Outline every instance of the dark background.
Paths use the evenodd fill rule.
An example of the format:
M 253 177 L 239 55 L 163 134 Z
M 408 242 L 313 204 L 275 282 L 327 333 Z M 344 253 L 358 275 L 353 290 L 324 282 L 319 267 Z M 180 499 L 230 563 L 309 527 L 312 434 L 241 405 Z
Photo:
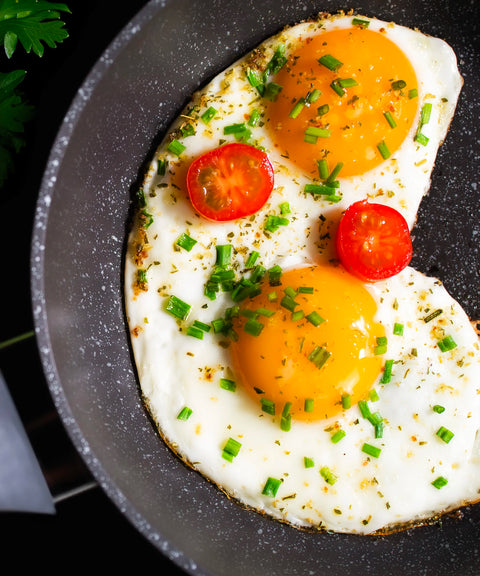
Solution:
M 74 567 L 78 570 L 106 567 L 112 571 L 125 568 L 125 563 L 156 568 L 161 573 L 184 574 L 156 550 L 124 517 L 96 484 L 73 447 L 56 413 L 42 370 L 34 338 L 30 338 L 0 351 L 0 367 L 56 503 L 56 515 L 0 513 L 0 546 L 3 562 L 12 566 L 17 573 L 26 568 L 47 568 L 51 574 L 59 574 Z M 35 116 L 26 126 L 25 137 L 27 145 L 16 159 L 15 172 L 0 192 L 0 239 L 3 267 L 0 284 L 0 301 L 2 305 L 0 328 L 0 342 L 33 330 L 33 322 L 30 298 L 30 244 L 36 201 L 46 163 L 60 125 L 78 89 L 94 64 L 117 34 L 147 2 L 139 0 L 120 2 L 101 0 L 66 0 L 72 14 L 61 14 L 69 37 L 55 48 L 46 47 L 43 57 L 26 53 L 20 43 L 10 61 L 0 50 L 0 72 L 24 69 L 28 72 L 21 86 L 26 99 L 35 107 Z

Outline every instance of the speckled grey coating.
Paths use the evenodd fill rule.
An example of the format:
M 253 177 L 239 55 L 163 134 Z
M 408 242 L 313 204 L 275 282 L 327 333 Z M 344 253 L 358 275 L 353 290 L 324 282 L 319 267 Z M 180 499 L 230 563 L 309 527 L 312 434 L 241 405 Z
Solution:
M 138 387 L 131 357 L 122 300 L 123 253 L 132 191 L 153 149 L 191 93 L 240 56 L 280 28 L 321 12 L 352 8 L 363 14 L 397 22 L 446 39 L 455 48 L 465 83 L 452 128 L 438 158 L 430 195 L 423 201 L 415 234 L 415 267 L 439 276 L 472 317 L 480 318 L 479 277 L 480 192 L 479 161 L 480 13 L 478 0 L 366 0 L 350 5 L 333 0 L 285 2 L 274 0 L 178 0 L 149 3 L 108 48 L 85 81 L 71 107 L 57 137 L 42 184 L 34 226 L 32 253 L 32 296 L 38 342 L 46 376 L 58 410 L 74 444 L 108 495 L 145 537 L 189 574 L 218 576 L 345 575 L 472 575 L 480 573 L 480 505 L 465 510 L 462 519 L 446 518 L 442 524 L 379 538 L 304 533 L 245 511 L 228 501 L 216 488 L 176 459 L 160 440 L 139 400 Z

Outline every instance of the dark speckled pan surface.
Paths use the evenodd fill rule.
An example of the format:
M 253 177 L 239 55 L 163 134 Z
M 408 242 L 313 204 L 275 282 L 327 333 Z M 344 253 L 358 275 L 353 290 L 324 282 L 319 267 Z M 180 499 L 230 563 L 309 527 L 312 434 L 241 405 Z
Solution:
M 359 13 L 397 22 L 446 39 L 455 49 L 465 84 L 448 138 L 439 153 L 429 196 L 423 200 L 415 232 L 414 267 L 442 279 L 451 293 L 461 302 L 471 318 L 480 318 L 479 276 L 480 108 L 480 6 L 477 0 L 367 0 L 348 5 L 336 1 L 220 0 L 167 0 L 150 2 L 112 43 L 85 80 L 62 125 L 49 160 L 37 206 L 32 249 L 32 295 L 38 341 L 45 372 L 55 403 L 74 444 L 107 494 L 147 539 L 189 574 L 218 576 L 345 575 L 476 575 L 480 573 L 480 505 L 465 509 L 461 518 L 445 518 L 441 524 L 379 538 L 304 533 L 238 508 L 203 478 L 183 466 L 160 441 L 141 404 L 130 350 L 122 300 L 123 253 L 132 191 L 154 147 L 192 93 L 238 57 L 287 24 L 291 24 L 324 11 L 354 8 Z

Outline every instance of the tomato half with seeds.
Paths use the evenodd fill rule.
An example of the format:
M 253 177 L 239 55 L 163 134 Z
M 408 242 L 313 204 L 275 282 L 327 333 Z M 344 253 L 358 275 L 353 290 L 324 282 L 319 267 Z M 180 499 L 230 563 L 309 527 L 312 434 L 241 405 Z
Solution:
M 251 215 L 258 211 L 267 201 L 272 191 L 274 183 L 274 171 L 266 153 L 250 145 L 242 143 L 229 143 L 221 146 L 202 155 L 192 162 L 187 173 L 187 187 L 191 201 L 196 211 L 206 218 L 215 221 L 228 221 Z
M 345 268 L 354 275 L 367 282 L 373 282 L 391 277 L 403 270 L 409 263 L 412 257 L 412 243 L 408 225 L 402 214 L 392 207 L 377 203 L 369 203 L 366 199 L 354 203 L 348 207 L 341 219 L 337 230 L 336 241 L 337 256 Z

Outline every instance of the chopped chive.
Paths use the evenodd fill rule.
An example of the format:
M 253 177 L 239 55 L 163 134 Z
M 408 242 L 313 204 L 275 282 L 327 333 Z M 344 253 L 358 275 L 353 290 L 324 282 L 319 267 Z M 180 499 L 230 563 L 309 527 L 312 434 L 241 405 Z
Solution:
M 371 402 L 375 402 L 379 400 L 379 397 L 377 392 L 375 389 L 371 389 L 369 392 L 369 398 Z
M 432 103 L 425 103 L 423 107 L 422 106 L 421 114 L 420 123 L 422 126 L 428 123 L 431 117 L 432 107 Z
M 319 63 L 324 66 L 330 70 L 334 72 L 337 72 L 343 65 L 343 63 L 331 55 L 327 54 L 318 59 Z
M 331 354 L 324 348 L 320 346 L 315 346 L 315 347 L 308 357 L 308 360 L 315 364 L 318 369 L 321 369 L 327 361 Z
M 381 422 L 377 422 L 374 426 L 375 432 L 375 437 L 376 439 L 383 438 L 383 435 L 384 425 L 383 421 L 379 421 Z
M 284 202 L 279 205 L 281 214 L 284 215 L 290 214 L 291 213 L 291 209 L 289 204 L 288 202 Z
M 285 294 L 280 302 L 281 306 L 285 308 L 291 312 L 293 312 L 295 308 L 298 304 L 292 297 L 286 294 Z
M 330 174 L 327 179 L 327 184 L 335 182 L 344 164 L 343 162 L 338 162 L 335 166 Z
M 280 427 L 282 430 L 286 432 L 290 431 L 291 427 L 291 416 L 290 411 L 292 404 L 291 402 L 286 402 L 282 411 Z
M 340 194 L 331 194 L 326 197 L 326 200 L 332 203 L 337 203 L 341 201 L 342 199 L 342 195 Z
M 312 144 L 316 144 L 318 139 L 319 138 L 308 134 L 305 131 L 304 136 L 304 142 Z
M 284 44 L 279 44 L 274 53 L 266 68 L 266 73 L 277 74 L 287 61 L 287 59 L 284 54 L 285 48 Z
M 352 25 L 360 26 L 364 28 L 368 28 L 370 21 L 358 18 L 353 18 L 352 21 Z
M 439 414 L 443 413 L 445 411 L 445 407 L 444 407 L 440 405 L 434 405 L 433 407 L 433 411 Z
M 441 351 L 442 352 L 446 352 L 454 349 L 457 345 L 452 336 L 451 337 L 450 335 L 445 337 L 437 343 L 438 346 Z
M 300 286 L 297 291 L 299 295 L 300 294 L 312 294 L 314 293 L 314 289 L 313 286 Z
M 223 130 L 224 135 L 235 134 L 244 131 L 246 128 L 245 123 L 236 123 L 238 124 L 233 124 L 225 126 Z
M 273 302 L 277 300 L 278 296 L 276 291 L 271 291 L 267 296 L 268 300 L 271 302 Z
M 214 107 L 210 106 L 201 116 L 201 120 L 206 124 L 208 125 L 215 115 L 216 115 L 217 111 Z
M 445 443 L 449 443 L 452 439 L 454 437 L 454 433 L 452 432 L 448 429 L 442 426 L 441 426 L 436 433 L 437 436 L 442 439 Z
M 341 86 L 338 79 L 331 82 L 330 86 L 341 98 L 346 93 L 345 89 Z
M 143 209 L 141 213 L 144 220 L 144 222 L 143 224 L 145 228 L 148 228 L 152 224 L 154 220 L 152 214 L 148 213 L 147 210 Z
M 274 315 L 275 313 L 275 311 L 274 310 L 270 310 L 262 307 L 257 309 L 256 308 L 255 312 L 257 315 L 261 315 L 266 317 L 270 317 Z
M 251 69 L 247 69 L 247 78 L 251 86 L 257 89 L 258 93 L 262 96 L 264 95 L 265 90 L 265 86 L 263 82 L 259 73 Z
M 257 312 L 249 309 L 243 309 L 238 313 L 242 316 L 248 318 L 255 318 L 258 316 Z
M 362 417 L 366 419 L 369 419 L 371 415 L 371 412 L 367 401 L 363 400 L 358 401 L 358 406 L 360 410 Z
M 351 395 L 347 393 L 345 393 L 341 395 L 342 407 L 344 409 L 349 409 L 351 406 Z
M 328 104 L 324 104 L 317 108 L 317 112 L 319 116 L 322 116 L 328 113 L 329 111 L 329 106 Z
M 264 229 L 272 233 L 276 231 L 282 226 L 288 226 L 289 222 L 288 218 L 276 215 L 269 214 L 267 218 Z
M 305 98 L 306 103 L 308 104 L 312 104 L 316 102 L 322 93 L 318 88 L 316 88 L 309 92 Z
M 208 333 L 211 329 L 211 326 L 198 320 L 195 320 L 193 324 L 193 326 L 203 331 Z
M 262 491 L 262 494 L 267 496 L 274 497 L 275 497 L 282 482 L 283 481 L 272 477 L 269 477 L 266 482 Z
M 442 314 L 443 310 L 441 309 L 437 309 L 425 317 L 423 319 L 426 324 L 440 315 Z
M 308 457 L 304 457 L 304 467 L 306 468 L 310 468 L 314 467 L 314 460 Z
M 289 432 L 291 428 L 291 415 L 289 415 L 285 417 L 283 415 L 281 418 L 280 426 L 281 430 L 285 432 Z
M 188 234 L 184 233 L 182 233 L 178 238 L 176 241 L 176 245 L 177 245 L 182 248 L 189 252 L 190 252 L 195 245 L 196 245 L 197 241 L 189 236 Z
M 328 168 L 327 161 L 326 159 L 322 159 L 317 161 L 317 165 L 319 176 L 321 179 L 325 180 L 328 178 L 329 174 Z
M 292 312 L 291 319 L 292 321 L 296 322 L 303 319 L 305 316 L 304 312 L 303 310 L 300 310 Z
M 249 319 L 248 319 L 244 326 L 244 331 L 249 334 L 256 337 L 259 336 L 262 331 L 264 327 L 264 325 L 258 321 L 253 318 Z
M 280 266 L 278 265 L 274 265 L 273 267 L 268 270 L 267 271 L 270 286 L 275 286 L 280 285 L 281 278 L 282 274 L 282 270 Z
M 161 176 L 164 176 L 166 173 L 168 162 L 166 159 L 158 159 L 157 166 L 157 174 Z
M 448 484 L 448 480 L 442 476 L 440 476 L 430 483 L 435 487 L 435 488 L 440 489 Z
M 309 126 L 305 131 L 305 135 L 310 136 L 317 138 L 319 137 L 323 138 L 327 138 L 331 136 L 331 131 L 327 129 L 313 126 Z
M 401 323 L 397 323 L 397 321 L 394 325 L 393 330 L 393 334 L 395 335 L 402 336 L 404 332 L 404 325 Z
M 346 435 L 345 431 L 341 429 L 338 429 L 331 437 L 331 442 L 335 444 L 337 443 L 345 437 Z
M 242 444 L 236 440 L 230 437 L 227 441 L 223 449 L 222 453 L 222 457 L 231 462 L 233 461 L 233 458 L 237 456 L 241 448 Z
M 384 111 L 384 116 L 386 119 L 388 123 L 391 128 L 395 128 L 397 125 L 392 115 L 389 111 L 385 112 Z
M 332 191 L 331 187 L 325 184 L 320 185 L 316 184 L 306 184 L 304 188 L 304 193 L 307 194 L 311 194 L 314 196 L 319 195 L 323 195 L 327 196 L 331 195 Z
M 391 381 L 393 364 L 395 362 L 391 359 L 385 361 L 384 371 L 380 381 L 381 384 L 386 384 L 390 382 Z
M 266 272 L 266 270 L 263 266 L 259 265 L 256 265 L 252 272 L 250 277 L 249 279 L 252 283 L 256 284 L 262 280 Z
M 378 458 L 381 452 L 381 449 L 367 443 L 364 443 L 362 447 L 362 451 L 368 455 L 373 457 Z
M 218 318 L 220 319 L 214 319 L 211 323 L 213 329 L 215 334 L 220 333 L 222 333 L 225 329 L 227 324 L 223 318 Z
M 192 409 L 186 406 L 180 410 L 180 411 L 177 416 L 177 419 L 185 421 L 189 419 L 192 413 Z
M 259 252 L 254 250 L 255 251 L 252 251 L 247 260 L 245 266 L 247 268 L 252 268 L 255 264 L 259 256 Z
M 304 402 L 304 411 L 308 413 L 312 413 L 314 409 L 314 399 L 312 398 L 306 398 Z
M 406 87 L 406 82 L 403 80 L 398 80 L 391 83 L 391 86 L 393 90 L 401 90 Z
M 379 151 L 383 159 L 388 159 L 391 155 L 391 153 L 388 148 L 384 140 L 381 141 L 381 142 L 377 144 L 377 148 Z
M 219 384 L 222 389 L 232 392 L 236 392 L 236 382 L 230 379 L 224 378 L 220 378 Z
M 338 479 L 336 475 L 332 473 L 330 469 L 325 466 L 320 469 L 320 473 L 321 475 L 328 484 L 333 485 L 334 485 L 337 480 Z
M 192 124 L 188 123 L 181 127 L 181 131 L 182 137 L 186 137 L 190 136 L 195 135 L 195 130 Z
M 429 138 L 420 132 L 420 129 L 416 134 L 414 140 L 420 144 L 424 146 L 425 146 L 428 144 L 429 140 Z
M 371 413 L 367 419 L 368 419 L 373 426 L 376 426 L 382 422 L 383 422 L 383 418 L 379 412 L 377 411 L 378 412 Z
M 248 123 L 249 126 L 253 127 L 257 126 L 259 122 L 261 117 L 261 113 L 258 109 L 254 109 L 251 113 L 247 123 Z
M 341 88 L 346 88 L 356 86 L 358 85 L 358 82 L 353 78 L 345 78 L 343 79 L 338 79 L 338 83 Z
M 181 320 L 186 320 L 191 310 L 191 306 L 172 294 L 168 300 L 166 306 L 166 311 Z
M 271 101 L 276 101 L 277 98 L 279 93 L 281 92 L 283 88 L 279 85 L 273 82 L 270 82 L 270 83 L 266 85 L 264 94 L 263 95 L 265 98 Z
M 293 299 L 297 296 L 298 292 L 293 287 L 289 286 L 287 286 L 284 290 L 284 292 L 285 294 Z
M 197 327 L 193 326 L 189 326 L 186 331 L 186 335 L 194 337 L 200 340 L 202 340 L 204 335 L 204 331 L 201 329 Z
M 306 102 L 304 98 L 302 96 L 295 104 L 289 114 L 289 117 L 294 119 L 297 118 L 300 113 L 305 106 Z
M 262 412 L 263 411 L 271 415 L 275 415 L 275 402 L 267 399 L 265 398 L 261 398 L 260 400 L 262 408 Z
M 139 208 L 145 208 L 146 206 L 146 201 L 145 194 L 143 188 L 140 188 L 136 193 L 136 198 L 137 204 Z
M 374 349 L 374 354 L 376 355 L 380 355 L 386 353 L 387 349 L 387 344 L 388 342 L 387 337 L 383 336 L 381 337 L 377 337 L 376 340 L 376 346 Z
M 169 144 L 167 148 L 168 150 L 177 156 L 180 156 L 182 152 L 186 149 L 186 146 L 184 145 L 176 139 L 173 139 Z
M 417 88 L 412 88 L 414 89 L 410 89 L 408 93 L 408 98 L 410 99 L 414 99 L 414 98 L 418 97 L 418 92 Z
M 216 265 L 223 268 L 227 267 L 230 264 L 232 252 L 232 245 L 228 244 L 224 245 L 216 245 Z
M 148 282 L 147 277 L 147 270 L 145 269 L 137 269 L 137 282 L 140 284 L 144 284 Z
M 320 325 L 324 320 L 321 316 L 317 311 L 312 311 L 314 312 L 309 313 L 306 317 L 307 320 L 316 327 Z

